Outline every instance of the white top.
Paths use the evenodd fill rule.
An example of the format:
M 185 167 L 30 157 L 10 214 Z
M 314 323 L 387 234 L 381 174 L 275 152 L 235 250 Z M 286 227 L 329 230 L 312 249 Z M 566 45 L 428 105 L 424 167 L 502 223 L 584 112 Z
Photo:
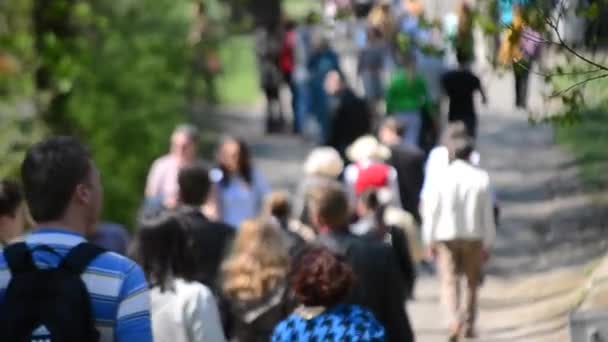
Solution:
M 161 293 L 159 286 L 152 288 L 150 292 L 151 308 L 151 316 L 154 340 L 158 342 L 221 342 L 226 341 L 224 336 L 217 306 L 212 293 L 206 286 L 196 282 L 188 282 L 182 279 L 174 279 L 173 284 L 173 292 L 170 288 Z
M 420 197 L 423 201 L 429 192 L 430 193 L 433 189 L 437 187 L 441 179 L 442 174 L 449 165 L 449 153 L 447 147 L 441 145 L 432 149 L 427 159 L 425 166 L 425 174 L 423 186 Z M 475 150 L 471 155 L 470 160 L 473 165 L 479 166 L 480 160 L 480 154 Z
M 427 244 L 438 241 L 446 241 L 458 239 L 471 240 L 482 240 L 486 249 L 492 246 L 496 232 L 490 186 L 490 180 L 487 172 L 464 161 L 456 160 L 447 167 L 436 187 L 426 196 L 423 211 L 423 216 L 425 223 L 423 232 L 424 240 Z

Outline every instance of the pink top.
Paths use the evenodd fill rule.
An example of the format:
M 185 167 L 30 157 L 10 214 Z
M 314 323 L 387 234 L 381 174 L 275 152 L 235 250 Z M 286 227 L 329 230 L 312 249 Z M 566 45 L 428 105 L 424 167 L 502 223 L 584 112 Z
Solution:
M 177 200 L 178 192 L 179 188 L 178 183 L 178 174 L 180 169 L 180 165 L 177 159 L 170 155 L 166 155 L 154 161 L 149 172 L 145 192 L 146 198 L 151 198 L 159 200 L 163 203 L 172 202 Z

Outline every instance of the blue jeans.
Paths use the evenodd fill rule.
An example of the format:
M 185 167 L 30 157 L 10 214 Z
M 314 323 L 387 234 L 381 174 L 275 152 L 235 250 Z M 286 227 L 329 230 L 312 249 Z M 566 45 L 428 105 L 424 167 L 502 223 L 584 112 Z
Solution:
M 294 103 L 294 108 L 293 129 L 294 133 L 301 133 L 306 123 L 307 117 L 311 109 L 310 98 L 310 83 L 307 81 L 299 81 L 294 83 L 293 89 Z
M 405 133 L 403 137 L 403 144 L 408 145 L 415 146 L 419 146 L 419 141 L 420 133 L 422 126 L 422 122 L 421 113 L 417 112 L 404 112 L 402 113 L 397 113 L 396 118 L 404 125 L 406 129 Z

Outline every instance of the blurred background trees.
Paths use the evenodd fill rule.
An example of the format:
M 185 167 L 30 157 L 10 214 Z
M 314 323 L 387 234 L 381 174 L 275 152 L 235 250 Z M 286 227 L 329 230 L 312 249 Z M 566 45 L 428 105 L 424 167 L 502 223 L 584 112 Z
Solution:
M 234 47 L 226 48 L 221 45 L 227 36 L 244 32 L 256 22 L 251 15 L 252 2 L 248 0 L 127 0 L 116 2 L 85 0 L 0 0 L 0 156 L 0 177 L 18 177 L 18 168 L 27 147 L 47 134 L 74 134 L 89 145 L 102 172 L 105 192 L 104 218 L 130 224 L 139 205 L 150 161 L 167 150 L 169 134 L 176 124 L 191 119 L 198 103 L 214 103 L 227 97 L 218 92 L 216 82 L 231 82 L 231 67 L 221 64 L 228 54 L 236 55 Z M 276 8 L 278 0 L 267 0 L 263 8 Z M 246 46 L 249 41 L 227 40 Z M 255 83 L 248 79 L 246 83 L 256 91 Z

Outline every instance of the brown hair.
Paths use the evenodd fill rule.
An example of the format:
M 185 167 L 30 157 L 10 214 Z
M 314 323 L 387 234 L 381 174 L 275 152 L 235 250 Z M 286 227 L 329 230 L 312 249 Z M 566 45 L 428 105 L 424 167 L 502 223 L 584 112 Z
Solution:
M 351 266 L 325 248 L 319 248 L 311 249 L 303 255 L 296 266 L 292 278 L 292 286 L 296 297 L 299 302 L 307 306 L 321 306 L 330 307 L 339 303 L 347 297 L 355 282 L 355 277 Z
M 289 198 L 289 194 L 285 191 L 275 191 L 266 196 L 265 207 L 265 214 L 271 216 L 275 217 L 279 219 L 284 219 L 288 218 L 291 214 L 291 206 Z
M 327 184 L 327 185 L 315 187 L 311 192 L 308 205 L 311 217 L 317 216 L 320 220 L 330 228 L 337 229 L 348 223 L 350 209 L 348 197 L 343 189 L 338 184 Z

